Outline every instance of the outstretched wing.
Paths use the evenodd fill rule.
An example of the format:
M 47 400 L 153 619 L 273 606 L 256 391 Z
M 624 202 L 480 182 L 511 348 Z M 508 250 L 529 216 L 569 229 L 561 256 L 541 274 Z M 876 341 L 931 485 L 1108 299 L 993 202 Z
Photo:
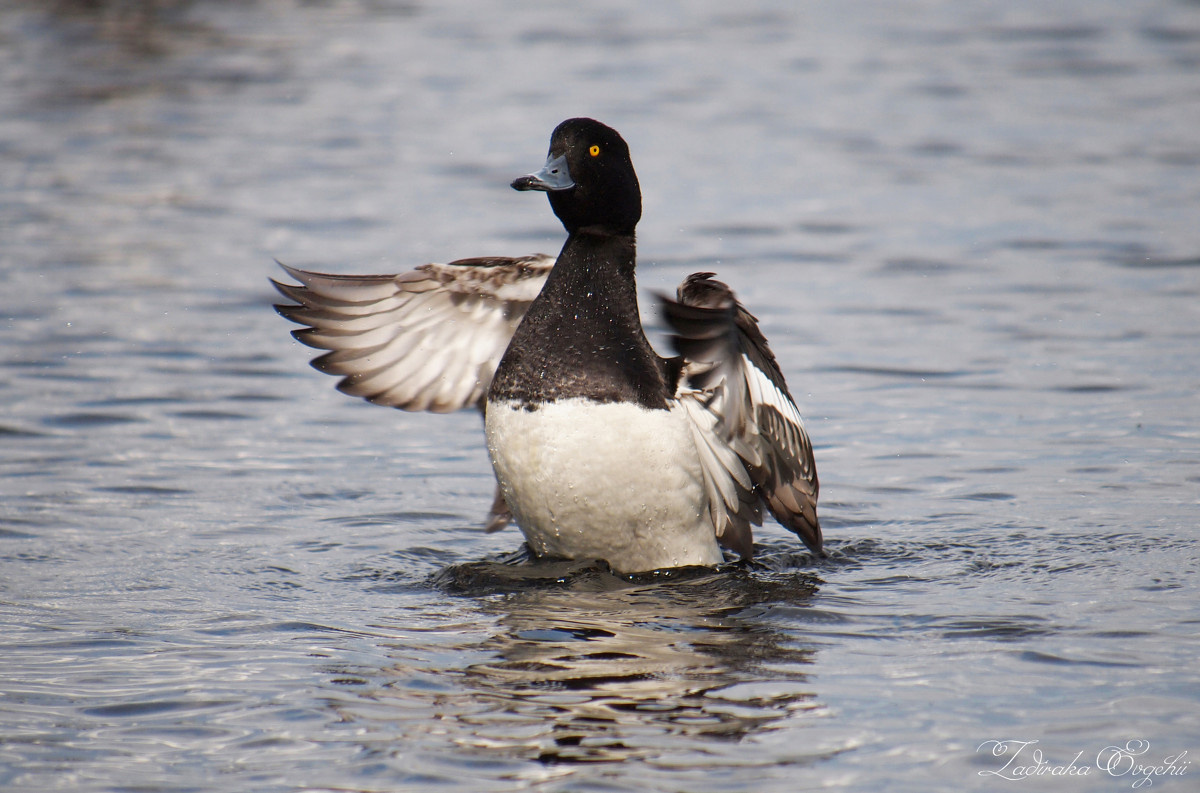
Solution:
M 819 484 L 811 442 L 782 374 L 755 317 L 740 304 L 728 286 L 712 279 L 712 273 L 697 273 L 688 277 L 677 291 L 677 300 L 662 299 L 667 320 L 676 334 L 671 339 L 684 362 L 679 397 L 688 409 L 701 453 L 714 523 L 721 543 L 748 557 L 752 549 L 751 524 L 759 525 L 763 501 L 780 523 L 797 534 L 814 553 L 822 554 L 822 535 L 816 511 Z
M 279 292 L 296 303 L 274 306 L 282 316 L 305 327 L 292 332 L 296 339 L 311 347 L 329 351 L 311 362 L 321 372 L 342 377 L 338 390 L 379 404 L 411 411 L 449 412 L 472 406 L 482 409 L 495 370 L 527 308 L 540 291 L 556 259 L 540 254 L 516 258 L 473 258 L 442 264 L 427 264 L 398 275 L 365 276 L 321 274 L 280 265 L 300 286 L 272 281 Z

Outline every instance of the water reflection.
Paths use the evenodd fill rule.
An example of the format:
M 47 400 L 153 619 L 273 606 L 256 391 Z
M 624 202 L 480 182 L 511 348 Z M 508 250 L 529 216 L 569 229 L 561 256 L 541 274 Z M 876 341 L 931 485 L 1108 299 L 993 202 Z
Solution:
M 654 758 L 695 749 L 695 741 L 732 743 L 785 719 L 822 710 L 806 676 L 816 651 L 764 621 L 760 603 L 809 604 L 820 581 L 802 573 L 767 574 L 744 570 L 694 572 L 679 581 L 628 581 L 593 568 L 571 571 L 560 586 L 531 588 L 482 602 L 480 612 L 496 620 L 493 634 L 465 652 L 482 658 L 461 668 L 457 686 L 433 691 L 412 685 L 412 666 L 401 658 L 381 687 L 365 693 L 366 711 L 353 701 L 340 702 L 343 718 L 386 718 L 378 707 L 391 701 L 393 720 L 424 714 L 400 728 L 403 733 L 450 733 L 456 745 L 490 755 L 546 763 L 595 763 Z

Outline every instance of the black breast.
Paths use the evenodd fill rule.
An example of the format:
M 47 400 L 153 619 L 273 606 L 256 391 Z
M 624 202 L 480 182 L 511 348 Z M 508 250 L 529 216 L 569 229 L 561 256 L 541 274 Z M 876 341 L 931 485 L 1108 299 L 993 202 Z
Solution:
M 645 337 L 638 310 L 634 274 L 634 237 L 582 231 L 571 234 L 539 297 L 533 302 L 503 357 L 490 388 L 489 400 L 517 401 L 532 409 L 542 403 L 577 397 L 601 403 L 629 402 L 653 409 L 666 409 L 674 388 L 669 388 L 665 362 L 653 351 Z

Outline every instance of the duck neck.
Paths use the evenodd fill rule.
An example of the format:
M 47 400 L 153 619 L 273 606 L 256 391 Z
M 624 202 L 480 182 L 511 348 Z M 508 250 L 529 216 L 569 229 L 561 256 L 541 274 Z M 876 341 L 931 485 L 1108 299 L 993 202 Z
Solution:
M 642 336 L 636 289 L 636 243 L 633 234 L 621 235 L 582 229 L 572 233 L 567 240 L 541 294 L 557 314 L 583 314 L 585 324 L 610 325 L 636 331 L 636 335 Z
M 515 399 L 530 404 L 569 398 L 583 398 L 598 402 L 635 402 L 649 408 L 667 408 L 667 385 L 662 361 L 649 345 L 642 328 L 637 300 L 635 275 L 636 245 L 634 236 L 584 228 L 572 231 L 541 291 L 518 328 L 493 381 L 491 398 Z

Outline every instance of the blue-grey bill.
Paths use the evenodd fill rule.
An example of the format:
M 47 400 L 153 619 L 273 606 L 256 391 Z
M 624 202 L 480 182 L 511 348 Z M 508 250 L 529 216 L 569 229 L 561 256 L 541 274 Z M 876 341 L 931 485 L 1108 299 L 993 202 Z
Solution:
M 530 190 L 551 191 L 565 190 L 574 187 L 575 183 L 571 177 L 564 154 L 556 157 L 550 156 L 542 169 L 537 172 L 520 177 L 513 181 L 511 185 L 514 189 L 524 191 Z

